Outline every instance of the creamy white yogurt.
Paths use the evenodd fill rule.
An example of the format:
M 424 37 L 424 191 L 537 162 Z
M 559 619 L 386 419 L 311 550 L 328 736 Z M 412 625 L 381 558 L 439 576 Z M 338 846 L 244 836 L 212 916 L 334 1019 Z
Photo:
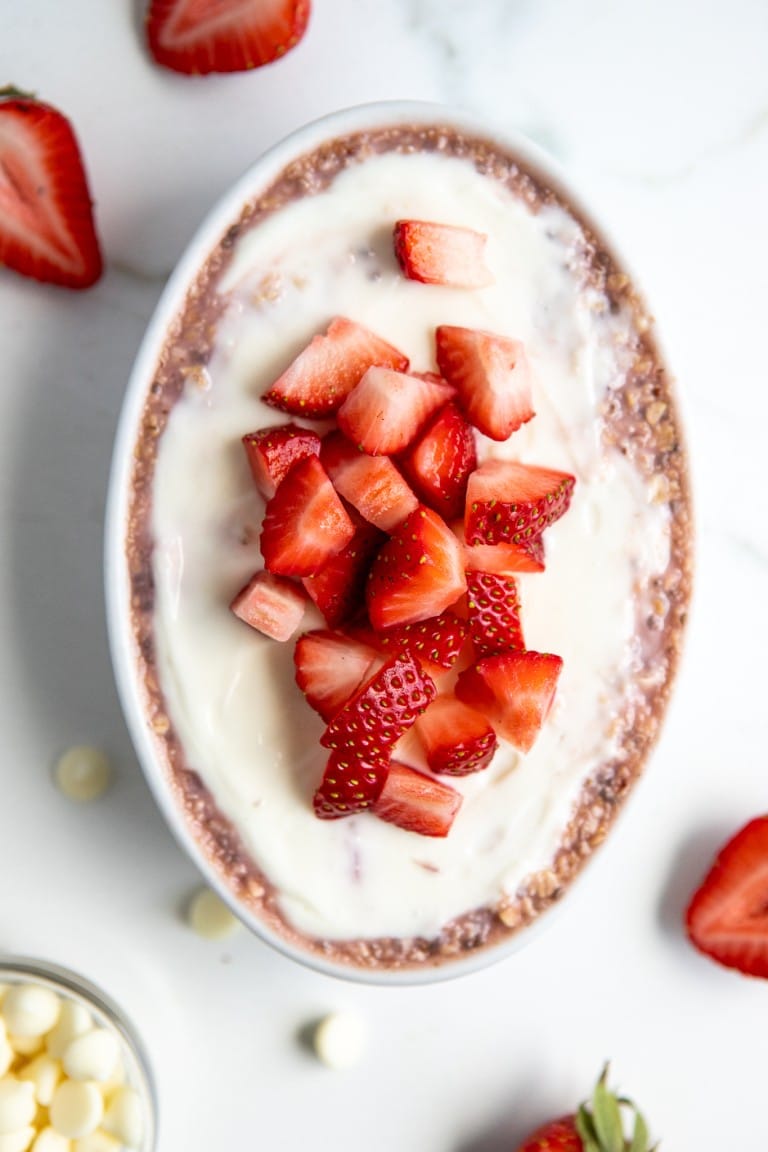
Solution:
M 435 935 L 449 919 L 514 892 L 526 875 L 550 862 L 585 777 L 615 752 L 612 723 L 632 681 L 636 625 L 635 589 L 666 568 L 669 556 L 668 510 L 651 502 L 646 484 L 620 453 L 602 445 L 598 413 L 606 393 L 621 382 L 629 353 L 630 317 L 606 312 L 579 280 L 577 223 L 556 206 L 533 214 L 501 186 L 463 161 L 432 155 L 387 155 L 346 170 L 323 194 L 296 202 L 240 238 L 221 289 L 229 298 L 212 361 L 174 408 L 161 443 L 154 490 L 157 655 L 167 706 L 188 758 L 279 894 L 283 914 L 300 931 L 327 938 Z M 293 644 L 279 645 L 246 628 L 227 608 L 232 596 L 262 563 L 257 539 L 264 504 L 254 488 L 240 442 L 243 433 L 288 419 L 259 400 L 290 359 L 335 315 L 345 315 L 373 329 L 408 355 L 415 370 L 434 369 L 434 327 L 443 323 L 485 328 L 524 340 L 533 367 L 535 418 L 502 446 L 480 438 L 482 455 L 501 454 L 575 473 L 577 482 L 571 510 L 546 535 L 547 570 L 520 578 L 524 632 L 529 648 L 559 653 L 565 661 L 555 706 L 533 750 L 525 757 L 503 744 L 488 770 L 452 783 L 465 795 L 462 809 L 444 842 L 407 833 L 368 814 L 337 821 L 319 821 L 310 804 L 326 759 L 318 741 L 324 725 L 304 702 L 293 681 Z M 495 284 L 473 291 L 426 286 L 402 278 L 392 253 L 391 224 L 405 216 L 470 226 L 488 234 L 487 258 Z M 405 739 L 401 757 L 417 764 L 413 740 Z

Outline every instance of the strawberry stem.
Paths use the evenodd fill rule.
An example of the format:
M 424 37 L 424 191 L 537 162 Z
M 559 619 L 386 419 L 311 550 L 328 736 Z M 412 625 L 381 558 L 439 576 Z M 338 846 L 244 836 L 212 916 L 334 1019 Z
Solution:
M 0 100 L 11 99 L 36 100 L 36 97 L 34 93 L 27 92 L 18 88 L 11 83 L 0 88 Z

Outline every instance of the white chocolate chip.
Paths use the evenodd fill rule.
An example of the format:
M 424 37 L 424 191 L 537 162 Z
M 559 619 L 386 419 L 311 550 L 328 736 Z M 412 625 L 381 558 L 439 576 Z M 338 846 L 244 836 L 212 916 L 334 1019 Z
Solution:
M 314 1031 L 313 1044 L 318 1058 L 327 1066 L 336 1070 L 342 1070 L 350 1068 L 357 1064 L 362 1057 L 365 1047 L 365 1031 L 362 1020 L 358 1016 L 348 1012 L 337 1012 L 328 1015 L 320 1021 Z
M 0 1134 L 14 1133 L 30 1125 L 35 1116 L 37 1106 L 35 1098 L 34 1087 L 31 1083 L 18 1080 L 14 1077 L 9 1076 L 0 1080 Z
M 193 929 L 201 936 L 208 939 L 220 939 L 230 935 L 241 927 L 241 923 L 233 914 L 221 898 L 210 888 L 202 887 L 195 893 L 190 902 L 187 914 L 188 920 Z
M 104 752 L 97 748 L 85 745 L 79 745 L 71 748 L 63 754 L 56 765 L 55 776 L 59 788 L 68 798 L 80 801 L 92 801 L 104 793 L 111 781 L 111 769 L 110 764 Z
M 6 1039 L 0 1040 L 0 1077 L 4 1076 L 9 1069 L 15 1057 L 14 1051 Z
M 49 1054 L 44 1053 L 37 1056 L 23 1067 L 17 1074 L 20 1080 L 29 1081 L 33 1084 L 37 1102 L 46 1107 L 50 1105 L 54 1091 L 62 1076 L 62 1067 L 59 1061 L 54 1060 Z
M 85 1080 L 106 1081 L 111 1077 L 117 1065 L 120 1053 L 119 1043 L 115 1035 L 103 1028 L 92 1028 L 91 1030 L 73 1040 L 65 1050 L 62 1060 L 64 1070 L 69 1077 L 76 1080 Z
M 123 1144 L 131 1148 L 138 1148 L 142 1142 L 144 1127 L 144 1116 L 142 1102 L 137 1092 L 126 1084 L 117 1090 L 110 1101 L 104 1116 L 103 1127 Z
M 28 1036 L 21 1036 L 9 1034 L 8 1041 L 16 1055 L 28 1057 L 32 1057 L 42 1051 L 45 1043 L 45 1039 L 43 1035 Z
M 54 992 L 47 988 L 32 984 L 20 984 L 9 988 L 3 1000 L 2 1011 L 8 1033 L 18 1038 L 38 1037 L 50 1031 L 55 1025 L 58 1019 L 60 1010 L 60 1000 Z
M 84 1137 L 95 1130 L 100 1124 L 103 1114 L 103 1099 L 96 1085 L 89 1082 L 65 1080 L 55 1090 L 50 1107 L 50 1120 L 52 1125 L 60 1134 L 73 1139 Z
M 31 1126 L 26 1126 L 16 1131 L 8 1133 L 0 1133 L 0 1152 L 25 1152 L 35 1135 L 35 1128 Z
M 102 1129 L 97 1129 L 92 1133 L 80 1139 L 74 1141 L 72 1145 L 72 1152 L 122 1152 L 122 1146 L 117 1139 Z
M 61 1059 L 72 1041 L 92 1028 L 93 1022 L 89 1012 L 81 1003 L 70 1000 L 63 1000 L 62 1002 L 58 1021 L 46 1038 L 46 1046 L 49 1054 L 55 1059 Z
M 38 1134 L 31 1147 L 31 1152 L 71 1152 L 71 1143 L 69 1139 L 63 1136 L 50 1126 L 42 1129 Z

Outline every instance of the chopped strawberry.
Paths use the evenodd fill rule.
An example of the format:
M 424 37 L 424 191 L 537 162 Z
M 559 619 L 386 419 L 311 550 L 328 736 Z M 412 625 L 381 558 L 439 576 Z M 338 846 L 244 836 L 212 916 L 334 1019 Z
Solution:
M 455 687 L 455 695 L 466 704 L 487 716 L 499 735 L 524 752 L 528 752 L 533 745 L 552 705 L 563 661 L 559 656 L 529 651 L 511 651 L 481 659 L 460 674 Z
M 576 479 L 570 474 L 509 460 L 491 459 L 482 464 L 469 478 L 466 501 L 465 532 L 467 544 L 513 544 L 531 548 L 534 541 L 568 510 Z
M 435 773 L 457 776 L 467 775 L 485 768 L 490 763 L 497 746 L 497 738 L 492 726 L 485 717 L 462 702 L 452 695 L 437 695 L 416 723 L 415 728 L 421 742 L 429 768 Z
M 410 653 L 432 674 L 441 669 L 450 669 L 455 663 L 461 651 L 467 631 L 467 624 L 452 611 L 447 610 L 436 616 L 417 622 L 397 626 L 378 632 L 372 632 L 371 644 L 384 654 Z
M 444 837 L 448 834 L 462 802 L 461 794 L 446 784 L 397 762 L 391 762 L 387 778 L 372 809 L 376 816 L 405 830 L 427 836 Z
M 95 283 L 102 275 L 102 260 L 94 223 L 90 193 L 79 147 L 70 122 L 56 109 L 10 87 L 0 89 L 0 263 L 27 277 L 75 289 L 84 289 Z
M 320 457 L 338 493 L 353 506 L 364 518 L 384 531 L 390 532 L 418 506 L 418 499 L 389 457 L 369 455 L 360 451 L 341 432 L 332 431 L 323 438 Z
M 525 650 L 520 615 L 520 602 L 516 579 L 485 572 L 469 571 L 467 575 L 467 598 L 469 631 L 475 650 L 480 657 L 489 656 L 510 649 Z
M 373 677 L 361 686 L 332 719 L 321 738 L 321 744 L 332 750 L 351 749 L 359 756 L 369 760 L 388 755 L 391 747 L 415 721 L 436 693 L 434 683 L 414 658 L 407 654 L 396 656 L 387 661 Z
M 354 750 L 345 748 L 334 752 L 329 757 L 321 783 L 315 793 L 313 803 L 315 814 L 322 819 L 335 819 L 352 815 L 372 807 L 378 799 L 389 775 L 390 764 L 387 756 L 362 760 Z
M 456 393 L 448 384 L 376 366 L 367 370 L 359 382 L 350 392 L 339 409 L 337 415 L 339 426 L 346 436 L 363 451 L 372 455 L 391 455 L 403 451 L 415 437 L 432 413 L 450 400 Z
M 275 382 L 263 397 L 266 403 L 295 415 L 307 417 L 324 417 L 334 414 L 370 367 L 379 366 L 403 372 L 408 366 L 408 359 L 395 348 L 363 326 L 343 317 L 338 317 L 332 321 L 324 335 L 316 335 Z
M 318 458 L 312 455 L 301 460 L 291 469 L 267 504 L 261 534 L 261 548 L 265 563 L 270 572 L 283 575 L 311 575 L 319 571 L 330 557 L 341 551 L 351 541 L 355 531 L 352 521 L 331 483 Z
M 437 360 L 442 376 L 457 389 L 459 401 L 470 422 L 481 432 L 493 440 L 504 441 L 516 430 L 534 416 L 528 360 L 522 342 L 484 331 L 452 326 L 439 326 L 436 331 Z
M 365 589 L 370 563 L 386 538 L 381 531 L 351 510 L 351 518 L 355 527 L 353 538 L 342 550 L 329 558 L 315 574 L 303 578 L 304 587 L 330 627 L 336 627 L 355 615 L 364 605 Z
M 302 634 L 297 641 L 294 653 L 297 684 L 311 707 L 328 723 L 372 672 L 379 656 L 375 650 L 343 633 L 324 630 L 314 630 Z
M 417 496 L 424 503 L 433 508 L 447 521 L 463 515 L 468 477 L 477 466 L 476 445 L 474 431 L 464 418 L 457 404 L 449 402 L 430 420 L 425 429 L 410 446 L 400 459 L 399 464 Z
M 407 278 L 429 284 L 468 288 L 483 287 L 493 281 L 484 258 L 487 236 L 469 228 L 417 220 L 401 220 L 395 223 L 393 237 L 395 254 L 402 271 Z
M 294 464 L 308 455 L 319 455 L 321 441 L 317 433 L 292 423 L 266 428 L 244 435 L 242 440 L 253 477 L 257 487 L 266 500 L 271 498 L 282 480 Z
M 710 870 L 693 896 L 686 913 L 686 930 L 691 941 L 697 949 L 718 963 L 750 976 L 768 978 L 768 815 L 761 815 L 745 825 L 721 848 Z
M 437 616 L 456 601 L 466 590 L 462 547 L 456 536 L 438 515 L 430 509 L 419 506 L 395 531 L 379 552 L 371 567 L 366 594 L 369 618 L 374 628 L 379 631 L 401 624 L 407 624 Z
M 310 11 L 310 0 L 237 0 L 227 3 L 216 0 L 152 0 L 146 19 L 147 42 L 154 60 L 165 68 L 190 75 L 246 71 L 269 63 L 284 55 L 300 41 L 306 29 Z
M 525 545 L 503 544 L 486 544 L 466 545 L 464 551 L 465 563 L 467 572 L 474 571 L 490 572 L 499 575 L 507 575 L 524 572 L 541 572 L 545 570 L 543 541 L 540 536 L 529 540 Z
M 286 641 L 295 633 L 305 613 L 306 599 L 299 588 L 292 581 L 260 570 L 234 598 L 230 606 L 235 615 L 256 630 L 277 641 Z

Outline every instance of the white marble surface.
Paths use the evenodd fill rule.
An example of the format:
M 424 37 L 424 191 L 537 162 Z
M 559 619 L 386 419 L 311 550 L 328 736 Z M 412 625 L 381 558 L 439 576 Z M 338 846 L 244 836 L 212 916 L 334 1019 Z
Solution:
M 138 4 L 72 0 L 0 0 L 0 76 L 61 105 L 77 126 L 91 176 L 109 271 L 86 295 L 67 294 L 0 272 L 0 671 L 1 789 L 0 947 L 67 962 L 105 986 L 132 1014 L 151 1052 L 160 1094 L 162 1152 L 251 1147 L 416 1152 L 482 1152 L 512 1148 L 529 1125 L 581 1096 L 607 1057 L 622 1085 L 641 1099 L 664 1148 L 720 1152 L 764 1133 L 765 985 L 716 968 L 693 952 L 681 936 L 681 909 L 718 842 L 765 805 L 768 496 L 762 472 L 768 416 L 764 314 L 768 301 L 768 71 L 768 7 L 763 0 L 645 0 L 316 0 L 307 39 L 278 65 L 250 75 L 192 81 L 156 70 L 141 51 Z M 349 985 L 302 970 L 243 933 L 223 945 L 202 941 L 186 928 L 177 910 L 198 879 L 157 813 L 134 760 L 112 686 L 102 612 L 101 545 L 105 483 L 118 408 L 134 353 L 168 271 L 209 204 L 265 147 L 308 118 L 347 104 L 394 96 L 446 100 L 527 132 L 555 153 L 614 232 L 651 298 L 683 396 L 695 469 L 699 536 L 697 596 L 685 665 L 661 744 L 613 835 L 549 929 L 523 952 L 481 974 L 429 988 L 389 990 Z M 315 1015 L 341 1006 L 360 1012 L 370 1033 L 366 1059 L 354 1070 L 335 1074 L 315 1063 L 297 1043 L 297 1030 Z M 115 787 L 94 806 L 76 807 L 54 790 L 50 769 L 62 750 L 81 740 L 104 745 L 116 765 Z

